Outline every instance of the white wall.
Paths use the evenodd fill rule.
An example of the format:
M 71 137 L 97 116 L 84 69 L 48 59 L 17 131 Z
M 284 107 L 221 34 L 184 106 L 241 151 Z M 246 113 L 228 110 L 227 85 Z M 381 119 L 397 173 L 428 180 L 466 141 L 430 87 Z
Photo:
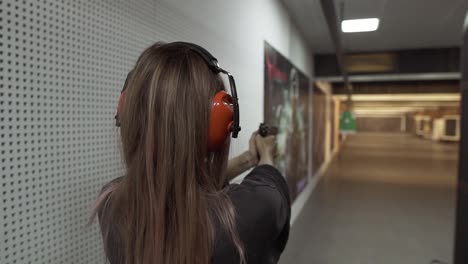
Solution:
M 118 130 L 114 126 L 114 116 L 118 97 L 126 75 L 143 49 L 157 41 L 183 40 L 196 42 L 204 46 L 217 56 L 223 66 L 235 75 L 239 89 L 243 131 L 238 140 L 233 140 L 233 155 L 247 148 L 249 136 L 263 119 L 263 40 L 267 41 L 290 59 L 308 75 L 312 74 L 312 55 L 282 5 L 276 0 L 96 0 L 28 1 L 4 0 L 0 3 L 2 13 L 0 47 L 1 70 L 0 95 L 0 174 L 2 201 L 0 223 L 0 263 L 103 263 L 101 239 L 96 226 L 86 227 L 90 207 L 103 184 L 122 173 L 118 143 Z

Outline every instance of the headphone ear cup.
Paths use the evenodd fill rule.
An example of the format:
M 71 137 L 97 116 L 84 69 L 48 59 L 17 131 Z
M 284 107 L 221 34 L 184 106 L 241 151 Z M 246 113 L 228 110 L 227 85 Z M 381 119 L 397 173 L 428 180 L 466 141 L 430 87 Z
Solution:
M 234 112 L 232 104 L 232 100 L 231 96 L 224 91 L 219 91 L 221 92 L 216 93 L 213 99 L 212 104 L 210 116 L 210 123 L 208 139 L 208 151 L 215 151 L 220 150 L 231 131 L 233 123 L 233 118 Z

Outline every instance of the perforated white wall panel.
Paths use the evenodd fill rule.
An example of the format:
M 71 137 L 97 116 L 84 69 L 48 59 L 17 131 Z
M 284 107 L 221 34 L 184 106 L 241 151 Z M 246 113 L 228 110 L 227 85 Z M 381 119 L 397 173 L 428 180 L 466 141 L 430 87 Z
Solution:
M 132 1 L 112 0 L 0 0 L 0 193 L 1 197 L 0 222 L 0 263 L 104 263 L 101 240 L 96 224 L 88 228 L 87 221 L 92 204 L 103 183 L 122 174 L 122 167 L 119 156 L 118 131 L 114 127 L 114 115 L 117 99 L 127 72 L 144 48 L 156 41 L 190 40 L 205 45 L 221 58 L 232 72 L 237 74 L 244 116 L 243 120 L 244 132 L 233 148 L 236 153 L 246 147 L 249 135 L 258 125 L 263 115 L 263 40 L 266 39 L 288 55 L 289 46 L 306 47 L 305 43 L 289 45 L 289 40 L 281 39 L 294 33 L 289 32 L 291 25 L 286 13 L 277 1 L 213 1 L 174 1 L 138 0 Z M 310 73 L 312 64 L 307 60 L 298 66 Z M 197 9 L 194 18 L 187 5 Z M 293 53 L 303 62 L 301 51 Z M 214 23 L 209 18 L 214 16 L 218 18 Z M 302 41 L 298 35 L 293 41 Z

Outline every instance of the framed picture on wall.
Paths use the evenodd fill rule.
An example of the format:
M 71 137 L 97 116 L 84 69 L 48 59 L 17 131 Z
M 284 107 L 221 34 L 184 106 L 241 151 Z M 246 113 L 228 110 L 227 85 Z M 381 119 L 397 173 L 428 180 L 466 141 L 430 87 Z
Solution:
M 309 166 L 309 128 L 310 99 L 309 88 L 309 80 L 307 76 L 296 67 L 284 56 L 265 41 L 264 72 L 264 119 L 266 123 L 275 126 L 279 129 L 277 137 L 278 143 L 278 156 L 275 162 L 278 169 L 283 173 L 288 183 L 292 199 L 295 199 L 299 193 L 303 190 L 307 183 L 308 170 Z
M 312 139 L 312 174 L 315 175 L 325 161 L 325 139 L 326 127 L 325 123 L 327 118 L 326 113 L 327 97 L 323 90 L 314 83 L 313 92 L 313 111 L 312 120 L 313 124 Z

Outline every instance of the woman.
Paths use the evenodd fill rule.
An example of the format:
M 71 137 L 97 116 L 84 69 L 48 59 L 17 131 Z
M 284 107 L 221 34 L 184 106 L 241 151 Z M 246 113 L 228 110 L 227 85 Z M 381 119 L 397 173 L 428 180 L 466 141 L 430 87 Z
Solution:
M 237 133 L 240 128 L 236 128 L 236 111 L 237 95 L 227 96 L 219 72 L 229 74 L 219 67 L 215 58 L 204 49 L 191 43 L 176 42 L 167 44 L 158 43 L 145 50 L 128 77 L 119 103 L 117 120 L 120 125 L 123 154 L 126 166 L 126 176 L 115 179 L 104 187 L 97 202 L 95 213 L 99 215 L 99 220 L 104 242 L 105 253 L 111 264 L 192 263 L 276 263 L 285 246 L 289 233 L 290 204 L 288 190 L 285 180 L 272 165 L 275 142 L 275 137 L 263 138 L 255 134 L 251 137 L 249 151 L 227 162 L 230 141 L 228 132 Z M 213 126 L 219 125 L 216 110 L 220 107 L 229 113 L 228 128 L 223 128 L 227 136 L 220 141 L 213 143 Z M 228 180 L 254 166 L 258 166 L 238 185 L 228 185 Z M 219 105 L 214 103 L 221 93 L 224 97 Z

